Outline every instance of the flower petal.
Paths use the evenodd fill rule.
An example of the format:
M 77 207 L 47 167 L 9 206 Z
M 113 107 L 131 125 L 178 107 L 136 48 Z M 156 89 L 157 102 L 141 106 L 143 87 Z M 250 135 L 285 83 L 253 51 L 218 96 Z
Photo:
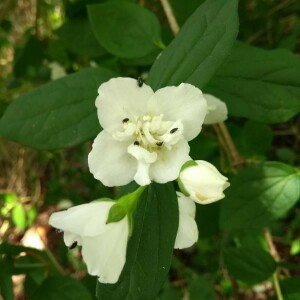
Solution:
M 208 110 L 207 115 L 206 115 L 204 120 L 204 124 L 213 124 L 223 122 L 228 118 L 228 112 L 226 104 L 222 101 L 214 96 L 209 94 L 204 94 L 205 99 L 207 100 Z
M 151 182 L 149 175 L 149 170 L 150 164 L 156 161 L 157 157 L 157 153 L 155 152 L 150 152 L 143 148 L 139 146 L 132 144 L 128 147 L 128 153 L 130 154 L 137 159 L 138 167 L 137 166 L 137 171 L 134 177 L 134 179 L 138 184 L 142 186 L 150 184 Z
M 164 114 L 164 120 L 172 121 L 181 120 L 184 126 L 184 130 L 183 135 L 187 141 L 191 140 L 197 136 L 200 133 L 205 116 L 207 112 L 207 106 L 206 101 L 200 89 L 197 88 L 189 84 L 183 83 L 176 87 L 166 87 L 158 90 L 150 99 L 148 105 L 148 111 L 155 115 Z
M 66 246 L 69 247 L 75 242 L 79 245 L 82 245 L 82 241 L 81 236 L 80 236 L 77 234 L 75 234 L 71 232 L 65 231 L 63 236 L 64 240 Z
M 193 200 L 185 196 L 181 193 L 177 193 L 178 197 L 179 213 L 179 225 L 174 247 L 176 249 L 181 249 L 191 247 L 198 239 L 198 230 L 196 222 L 195 223 L 196 206 Z
M 190 147 L 186 141 L 182 139 L 176 145 L 172 146 L 172 149 L 170 150 L 163 146 L 158 153 L 157 159 L 150 167 L 150 178 L 156 182 L 161 183 L 165 183 L 174 180 L 178 178 L 181 167 L 186 161 L 190 159 L 189 154 Z
M 137 170 L 137 163 L 135 159 L 127 152 L 128 142 L 122 142 L 114 140 L 108 132 L 102 131 L 96 138 L 93 144 L 93 148 L 88 156 L 88 162 L 90 171 L 96 179 L 100 180 L 104 185 L 109 186 L 120 186 L 128 184 L 132 181 Z
M 124 266 L 126 259 L 126 251 L 129 231 L 128 218 L 126 217 L 119 222 L 108 224 L 109 230 L 108 230 L 102 234 L 95 237 L 84 237 L 82 241 L 82 256 L 87 265 L 89 274 L 99 276 L 99 281 L 103 283 L 116 283 L 118 280 Z
M 113 133 L 123 128 L 122 120 L 127 118 L 132 119 L 136 116 L 143 116 L 146 112 L 146 101 L 154 94 L 151 88 L 145 84 L 139 87 L 136 80 L 131 78 L 113 78 L 101 85 L 98 90 L 99 95 L 96 100 L 96 104 L 99 121 L 102 128 L 111 133 Z
M 77 241 L 76 237 L 79 235 L 93 237 L 104 232 L 108 229 L 106 223 L 108 215 L 109 210 L 114 203 L 113 201 L 97 201 L 72 207 L 67 210 L 59 212 L 54 213 L 50 216 L 49 223 L 52 226 L 58 229 L 65 231 L 64 238 L 66 245 L 69 246 L 75 241 Z

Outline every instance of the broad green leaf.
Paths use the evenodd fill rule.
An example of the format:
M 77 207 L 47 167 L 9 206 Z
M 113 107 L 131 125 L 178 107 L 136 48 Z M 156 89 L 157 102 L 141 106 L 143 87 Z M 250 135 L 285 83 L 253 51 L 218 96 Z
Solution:
M 154 51 L 161 42 L 160 33 L 160 25 L 156 16 L 146 9 L 136 4 L 122 1 L 118 2 L 111 2 L 102 4 L 90 5 L 88 7 L 88 14 L 91 25 L 99 44 L 109 52 L 119 57 L 126 58 L 139 58 L 147 55 Z
M 4 300 L 13 300 L 14 298 L 13 290 L 12 273 L 12 262 L 10 259 L 6 258 L 0 258 L 0 294 L 0 298 Z M 3 298 L 1 298 L 2 295 Z
M 268 124 L 260 123 L 254 121 L 248 120 L 245 124 L 241 131 L 239 135 L 239 139 L 240 145 L 238 145 L 238 149 L 239 149 L 242 155 L 258 157 L 265 156 L 271 145 L 272 144 L 273 134 L 272 130 Z
M 168 85 L 178 85 L 183 82 L 187 82 L 202 88 L 209 80 L 227 56 L 235 40 L 238 31 L 237 0 L 206 0 L 187 21 L 175 38 L 156 60 L 150 71 L 148 83 L 155 90 Z
M 53 149 L 70 147 L 87 140 L 97 135 L 101 129 L 96 114 L 95 101 L 97 94 L 97 90 L 100 84 L 115 76 L 114 72 L 101 68 L 90 68 L 49 83 L 21 96 L 12 102 L 4 114 L 0 122 L 0 134 L 7 138 L 27 146 L 40 149 Z
M 155 299 L 167 277 L 171 262 L 178 225 L 178 210 L 177 197 L 172 184 L 159 185 L 154 183 L 144 192 L 139 201 L 137 207 L 134 217 L 134 224 L 133 233 L 128 245 L 126 263 L 119 280 L 116 284 L 110 285 L 98 283 L 97 290 L 97 298 L 103 300 L 141 300 L 151 300 Z
M 242 281 L 248 284 L 254 284 L 265 280 L 269 278 L 276 269 L 276 263 L 270 254 L 258 246 L 242 246 L 237 248 L 229 247 L 224 249 L 224 261 L 227 268 L 229 272 L 234 278 Z
M 300 59 L 287 50 L 264 50 L 249 46 L 242 43 L 237 43 L 227 60 L 219 69 L 206 88 L 205 91 L 218 97 L 226 102 L 230 115 L 249 118 L 249 119 L 266 123 L 272 123 L 285 122 L 300 112 Z
M 76 54 L 81 55 L 92 57 L 96 57 L 104 55 L 106 52 L 99 44 L 96 39 L 93 33 L 87 18 L 80 18 L 76 19 L 72 19 L 67 22 L 61 27 L 59 28 L 57 32 L 60 42 L 71 52 Z
M 297 277 L 288 278 L 280 282 L 280 284 L 283 294 L 285 300 L 299 300 L 300 298 L 300 278 L 299 276 L 295 276 Z
M 91 295 L 84 285 L 77 280 L 70 277 L 62 276 L 56 276 L 54 277 L 49 277 L 43 281 L 42 285 L 39 287 L 31 297 L 32 300 L 64 300 L 91 300 L 93 299 Z
M 283 216 L 288 212 L 290 208 L 294 206 L 300 196 L 300 172 L 291 166 L 277 162 L 267 162 L 260 164 L 252 165 L 247 167 L 236 176 L 231 182 L 231 186 L 226 193 L 226 198 L 221 203 L 221 227 L 229 231 L 233 230 L 261 228 L 269 224 L 270 222 Z
M 210 281 L 204 277 L 197 276 L 197 277 L 192 280 L 189 287 L 189 299 L 192 300 L 198 300 L 203 299 L 203 300 L 207 299 L 212 300 L 217 299 L 214 291 L 213 282 Z

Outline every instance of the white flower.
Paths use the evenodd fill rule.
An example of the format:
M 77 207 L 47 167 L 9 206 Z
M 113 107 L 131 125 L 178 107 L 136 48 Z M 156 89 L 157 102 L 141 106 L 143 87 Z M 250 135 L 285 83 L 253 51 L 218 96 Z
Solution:
M 196 137 L 200 132 L 207 110 L 206 100 L 200 90 L 189 84 L 182 84 L 177 87 L 165 87 L 155 92 L 147 85 L 130 78 L 115 78 L 101 85 L 98 90 L 99 95 L 96 100 L 96 104 L 99 120 L 103 130 L 96 138 L 93 144 L 93 148 L 88 157 L 89 168 L 94 177 L 107 186 L 117 186 L 126 185 L 134 179 L 140 186 L 150 184 L 151 180 L 162 183 L 174 180 L 178 177 L 182 164 L 189 159 L 189 146 L 187 142 Z
M 178 198 L 179 212 L 179 225 L 174 247 L 176 249 L 181 249 L 191 247 L 198 239 L 198 230 L 196 222 L 195 223 L 196 206 L 193 200 L 188 197 L 184 196 L 182 193 L 178 192 L 177 194 Z
M 225 197 L 223 191 L 230 185 L 227 181 L 228 179 L 224 176 L 211 164 L 205 161 L 201 160 L 197 160 L 191 164 L 187 161 L 187 167 L 183 167 L 183 169 L 180 173 L 179 179 L 179 183 L 181 190 L 193 200 L 198 203 L 203 204 L 208 204 L 216 201 L 221 199 Z
M 206 125 L 213 124 L 223 122 L 228 118 L 228 112 L 226 104 L 222 101 L 214 96 L 209 94 L 203 94 L 207 102 L 208 109 L 207 114 L 205 117 L 204 124 L 208 124 Z
M 99 277 L 99 281 L 103 283 L 116 283 L 118 280 L 126 260 L 126 252 L 129 229 L 128 219 L 127 216 L 118 222 L 106 224 L 110 208 L 116 203 L 112 201 L 97 201 L 73 207 L 65 211 L 53 213 L 48 221 L 50 225 L 60 230 L 64 231 L 64 241 L 66 245 L 71 248 L 77 245 L 82 246 L 82 253 L 83 259 L 87 265 L 89 274 Z

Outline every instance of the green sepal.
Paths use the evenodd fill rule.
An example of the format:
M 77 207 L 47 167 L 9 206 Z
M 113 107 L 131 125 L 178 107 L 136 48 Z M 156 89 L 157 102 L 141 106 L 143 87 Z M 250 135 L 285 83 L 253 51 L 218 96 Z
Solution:
M 123 196 L 118 200 L 117 201 L 110 209 L 108 217 L 106 224 L 112 223 L 114 222 L 118 222 L 123 219 L 127 214 L 128 216 L 129 225 L 130 229 L 129 235 L 130 237 L 133 228 L 132 215 L 137 204 L 137 202 L 144 190 L 145 190 L 146 186 L 141 186 L 133 192 Z
M 180 191 L 186 196 L 190 196 L 190 195 L 185 188 L 184 185 L 180 179 L 180 178 L 179 176 L 177 180 Z
M 182 172 L 184 170 L 189 167 L 196 166 L 198 165 L 196 161 L 192 160 L 190 160 L 186 162 L 182 165 L 180 172 Z
M 187 168 L 194 166 L 197 166 L 197 164 L 194 160 L 190 160 L 186 162 L 182 165 L 180 172 L 180 173 Z M 179 187 L 181 192 L 186 196 L 190 196 L 190 195 L 186 189 L 185 189 L 184 185 L 181 180 L 179 176 L 177 180 L 178 184 Z

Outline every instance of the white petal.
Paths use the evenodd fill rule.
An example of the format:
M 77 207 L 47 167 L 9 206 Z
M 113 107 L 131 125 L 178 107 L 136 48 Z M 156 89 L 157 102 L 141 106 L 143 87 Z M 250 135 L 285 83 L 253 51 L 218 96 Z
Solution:
M 116 283 L 118 280 L 124 266 L 126 259 L 126 252 L 129 228 L 127 216 L 117 223 L 111 223 L 106 226 L 111 227 L 106 232 L 93 238 L 89 237 L 88 238 L 84 237 L 82 243 L 82 253 L 84 261 L 87 265 L 89 274 L 99 276 L 99 281 L 103 283 Z
M 123 128 L 122 120 L 126 118 L 133 119 L 134 116 L 143 116 L 146 112 L 146 104 L 148 100 L 154 94 L 151 88 L 145 84 L 141 87 L 138 86 L 136 80 L 131 78 L 114 78 L 100 85 L 98 92 L 99 94 L 96 100 L 96 104 L 99 121 L 102 128 L 111 133 L 113 133 Z
M 76 238 L 78 236 L 86 236 L 93 237 L 101 233 L 105 232 L 108 228 L 106 224 L 107 219 L 109 210 L 114 203 L 113 201 L 97 201 L 72 207 L 65 211 L 53 213 L 50 217 L 49 222 L 50 225 L 58 229 L 65 231 L 64 239 L 67 246 L 70 246 L 71 242 L 78 241 Z
M 88 156 L 88 162 L 90 171 L 96 179 L 100 180 L 104 185 L 109 186 L 120 186 L 125 185 L 131 182 L 137 170 L 137 163 L 135 159 L 127 152 L 128 143 L 126 142 L 115 141 L 111 136 L 111 135 L 104 131 L 102 131 L 96 138 L 93 144 L 93 148 Z
M 209 94 L 204 94 L 205 99 L 207 100 L 208 110 L 204 120 L 204 124 L 213 124 L 223 122 L 228 118 L 228 112 L 226 104 L 222 101 L 214 96 Z
M 206 101 L 200 89 L 197 88 L 189 84 L 183 83 L 176 87 L 166 87 L 159 90 L 152 96 L 148 104 L 149 112 L 155 115 L 164 114 L 164 120 L 171 121 L 181 120 L 184 126 L 184 136 L 187 141 L 191 140 L 197 136 L 201 130 L 202 125 L 207 111 L 207 106 Z
M 82 240 L 80 235 L 72 233 L 72 232 L 65 231 L 63 236 L 64 240 L 66 246 L 69 247 L 75 242 L 77 242 L 78 245 L 81 245 L 82 244 Z
M 181 167 L 186 161 L 190 159 L 189 154 L 190 147 L 186 141 L 182 139 L 181 141 L 180 141 L 169 150 L 163 146 L 158 153 L 158 157 L 155 163 L 150 166 L 150 178 L 156 182 L 161 183 L 165 183 L 174 180 L 178 178 Z
M 128 151 L 131 155 L 137 159 L 138 167 L 137 166 L 137 171 L 134 177 L 134 179 L 138 184 L 142 186 L 150 184 L 151 182 L 149 175 L 149 167 L 151 163 L 155 162 L 157 158 L 157 154 L 154 152 L 150 152 L 143 148 L 139 146 L 133 144 L 128 147 Z
M 179 216 L 179 225 L 174 247 L 176 249 L 181 249 L 191 247 L 198 239 L 198 230 L 197 225 L 195 221 L 196 207 L 194 201 L 180 193 L 176 193 L 178 194 Z

